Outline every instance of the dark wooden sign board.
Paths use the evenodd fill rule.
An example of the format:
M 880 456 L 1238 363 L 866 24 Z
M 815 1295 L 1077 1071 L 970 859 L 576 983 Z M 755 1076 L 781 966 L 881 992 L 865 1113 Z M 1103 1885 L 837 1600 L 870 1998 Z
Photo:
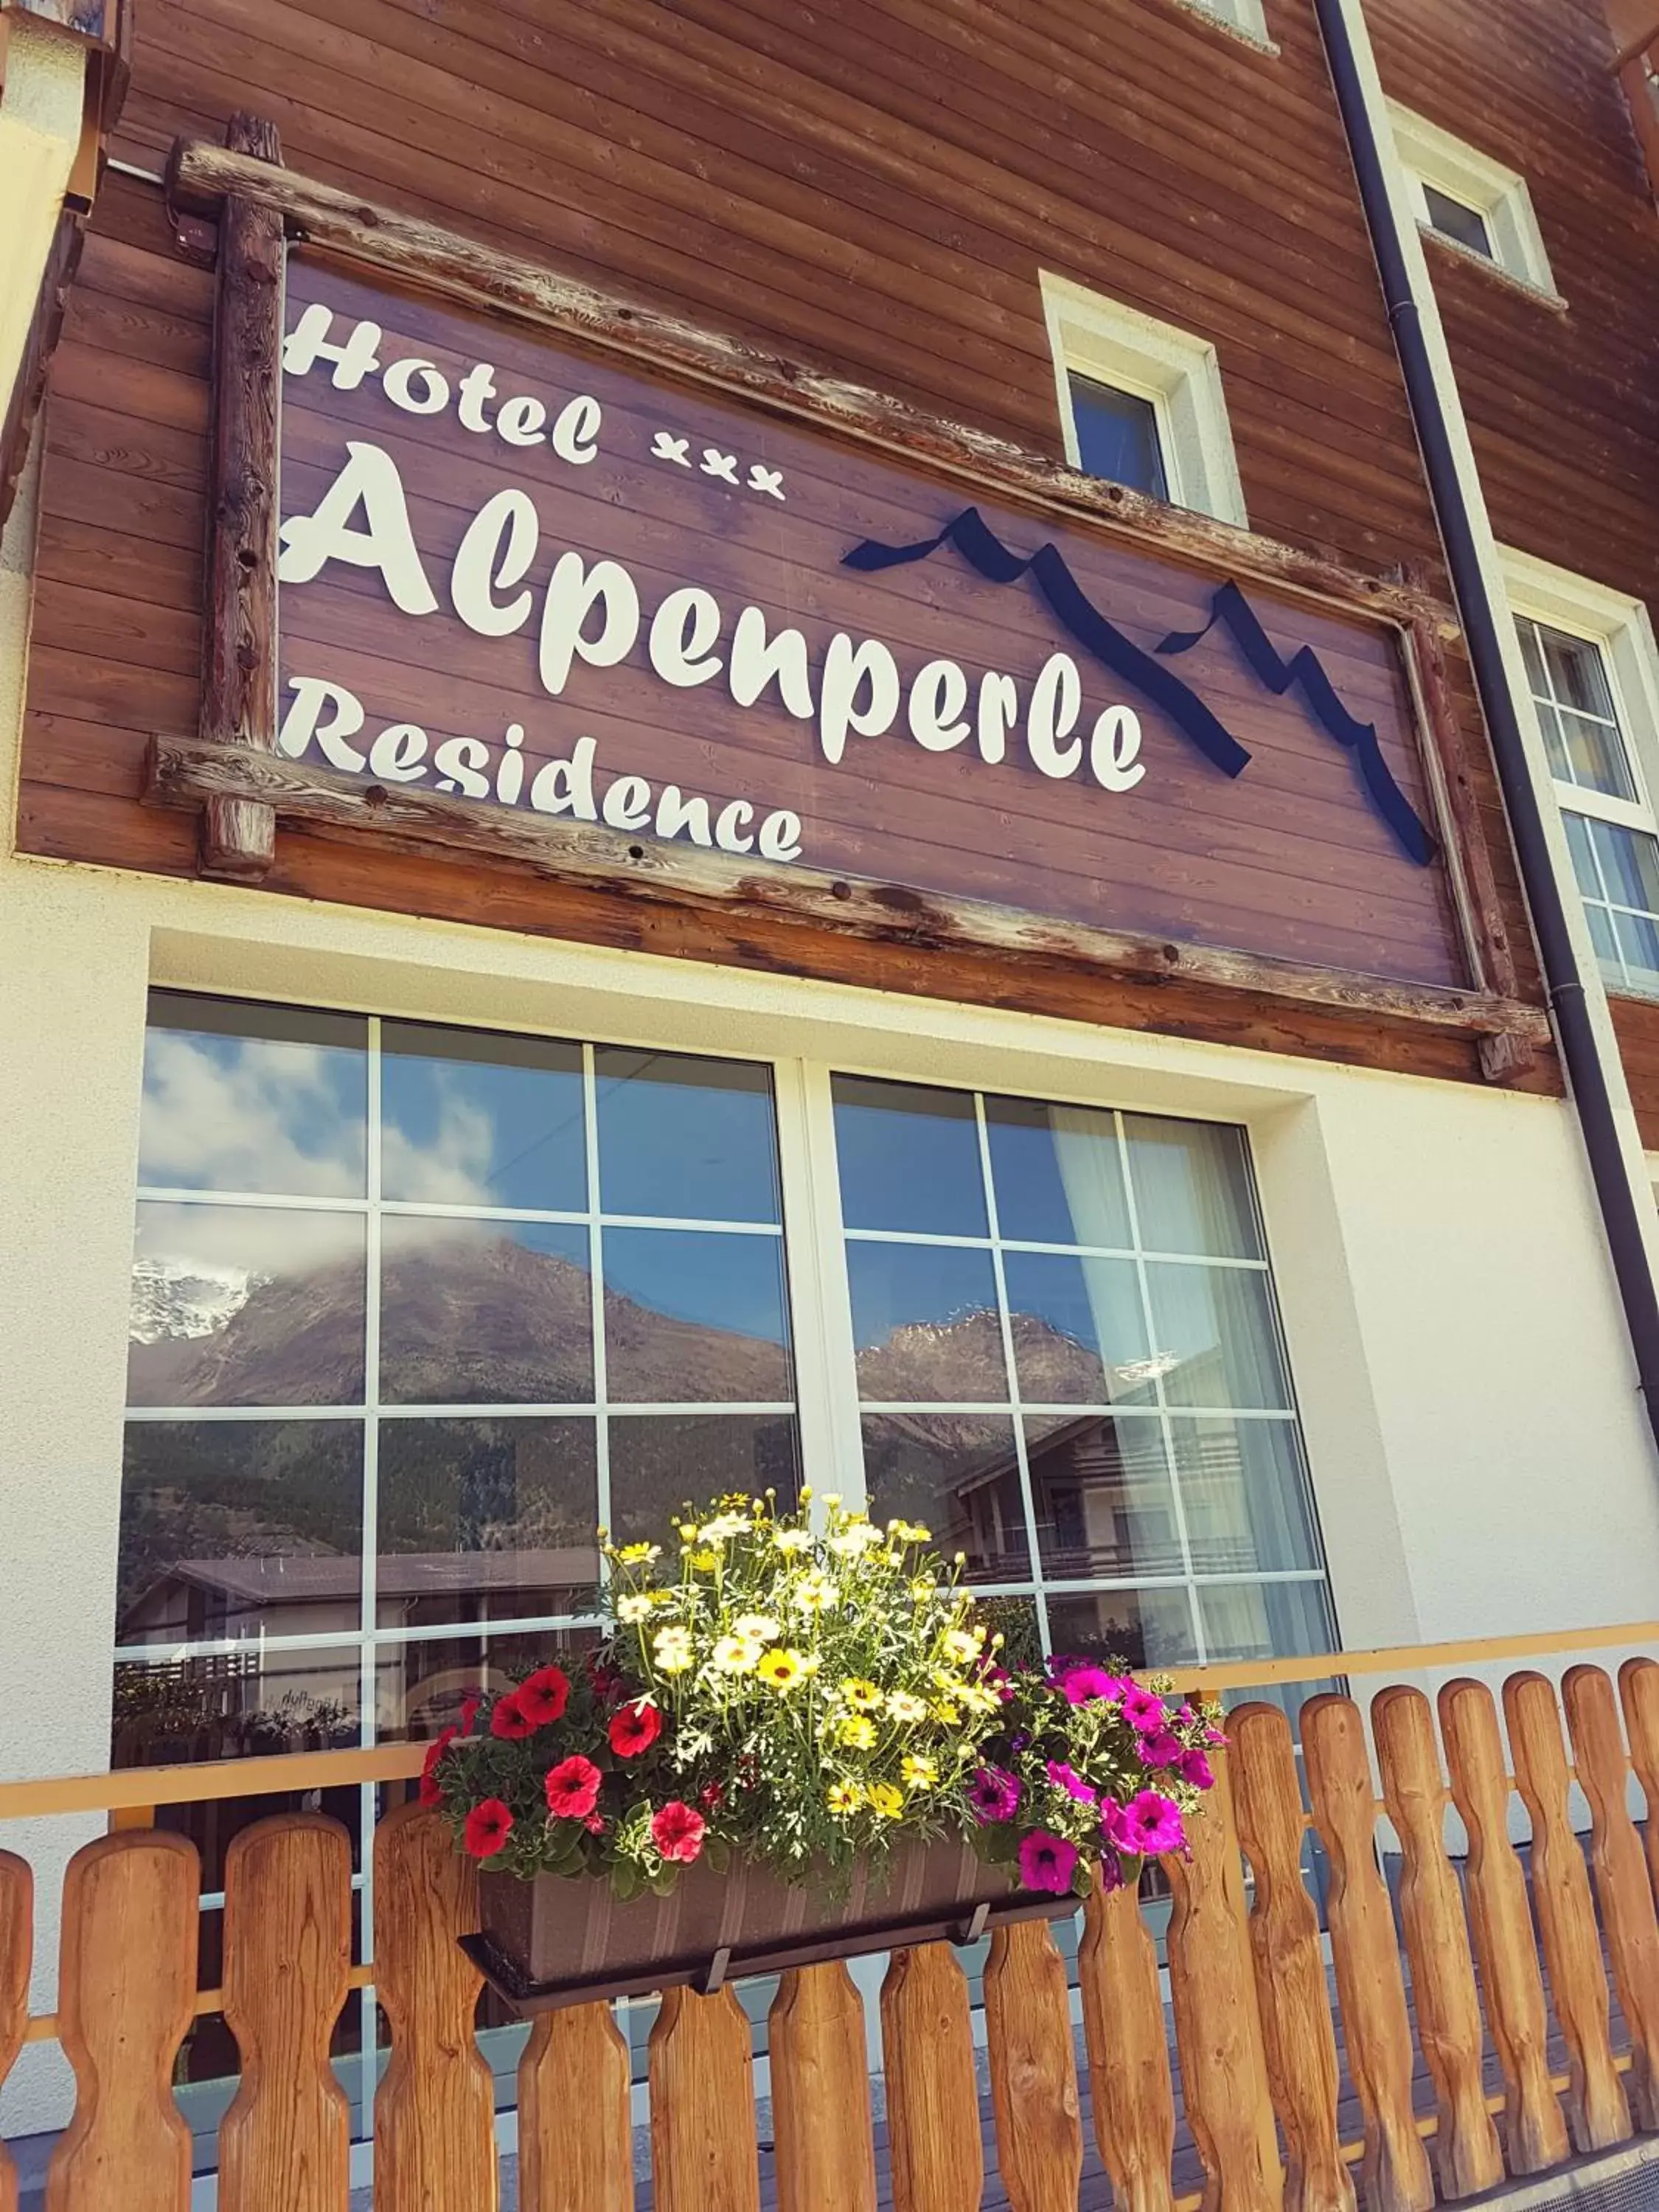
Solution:
M 205 808 L 204 866 L 258 878 L 281 817 L 322 831 L 499 856 L 659 900 L 708 901 L 842 929 L 1057 956 L 1474 1032 L 1498 1075 L 1548 1034 L 1540 1012 L 1519 1004 L 1437 658 L 1444 612 L 1405 587 L 1361 578 L 784 368 L 289 174 L 265 127 L 240 124 L 231 149 L 183 144 L 171 167 L 174 204 L 220 213 L 216 447 L 208 681 L 199 735 L 157 738 L 151 797 Z

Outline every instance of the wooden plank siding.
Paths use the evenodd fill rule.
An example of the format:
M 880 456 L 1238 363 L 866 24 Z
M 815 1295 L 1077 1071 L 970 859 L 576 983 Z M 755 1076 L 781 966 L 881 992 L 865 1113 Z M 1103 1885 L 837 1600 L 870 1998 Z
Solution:
M 1388 94 L 1525 176 L 1565 313 L 1530 297 L 1455 249 L 1429 242 L 1431 273 L 1494 530 L 1499 541 L 1644 603 L 1659 617 L 1659 221 L 1626 100 L 1613 74 L 1615 46 L 1601 0 L 1507 0 L 1501 14 L 1439 0 L 1366 0 L 1380 70 Z M 1659 1149 L 1659 1004 L 1615 998 L 1612 1011 L 1644 1144 Z
M 1253 527 L 1364 569 L 1413 569 L 1443 592 L 1437 535 L 1310 0 L 1276 0 L 1271 53 L 1228 35 L 1171 0 L 856 0 L 810 11 L 763 0 L 147 0 L 116 156 L 155 170 L 178 134 L 219 137 L 237 109 L 269 118 L 293 168 L 1055 458 L 1061 445 L 1037 276 L 1046 268 L 1216 343 Z M 154 187 L 115 176 L 100 201 L 52 373 L 20 842 L 38 854 L 192 874 L 196 822 L 139 804 L 146 736 L 197 726 L 212 279 L 177 256 Z M 1413 1071 L 1479 1080 L 1470 1040 L 1388 1035 L 1350 1016 L 1232 1004 L 1213 989 L 1085 977 L 1038 960 L 842 941 L 807 928 L 640 907 L 518 870 L 333 842 L 285 826 L 265 884 L 273 890 Z M 1536 963 L 1466 659 L 1454 647 L 1447 667 L 1524 998 L 1537 1002 Z M 1514 1081 L 1559 1090 L 1548 1053 Z

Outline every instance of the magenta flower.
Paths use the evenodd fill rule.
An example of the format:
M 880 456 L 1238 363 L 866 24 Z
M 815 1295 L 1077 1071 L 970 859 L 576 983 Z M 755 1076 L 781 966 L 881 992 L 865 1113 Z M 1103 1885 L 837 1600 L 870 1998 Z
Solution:
M 1201 1749 L 1193 1748 L 1185 1751 L 1174 1763 L 1176 1771 L 1182 1781 L 1199 1790 L 1208 1790 L 1213 1786 L 1214 1775 L 1209 1761 Z
M 1145 1734 L 1164 1728 L 1166 1722 L 1166 1715 L 1163 1699 L 1154 1692 L 1136 1685 L 1126 1689 L 1121 1698 L 1121 1709 L 1124 1717 L 1138 1734 Z
M 1121 1864 L 1115 1853 L 1109 1853 L 1099 1861 L 1099 1880 L 1102 1894 L 1111 1895 L 1124 1886 L 1125 1878 Z
M 1049 1783 L 1077 1802 L 1093 1805 L 1097 1801 L 1097 1794 L 1069 1764 L 1049 1759 L 1046 1770 Z
M 1129 1841 L 1125 1819 L 1125 1808 L 1115 1800 L 1103 1796 L 1100 1803 L 1100 1823 L 1102 1832 L 1107 1842 L 1115 1848 L 1132 1852 L 1138 1847 Z
M 1141 1759 L 1150 1766 L 1170 1766 L 1177 1765 L 1182 1755 L 1183 1747 L 1176 1735 L 1167 1728 L 1158 1728 L 1142 1735 L 1139 1746 Z
M 1074 1706 L 1093 1700 L 1111 1701 L 1118 1689 L 1117 1680 L 1099 1666 L 1085 1662 L 1072 1667 L 1059 1677 L 1056 1686 L 1069 1704 Z
M 1179 1808 L 1172 1801 L 1155 1790 L 1142 1791 L 1121 1810 L 1121 1849 L 1156 1856 L 1180 1850 L 1185 1844 L 1184 1826 Z
M 977 1771 L 968 1788 L 969 1804 L 978 1824 L 987 1825 L 1012 1819 L 1021 1796 L 1021 1784 L 1012 1773 L 994 1766 L 982 1766 Z
M 1063 1895 L 1071 1889 L 1078 1856 L 1077 1847 L 1066 1838 L 1044 1831 L 1036 1831 L 1026 1836 L 1021 1843 L 1018 1857 L 1022 1887 Z

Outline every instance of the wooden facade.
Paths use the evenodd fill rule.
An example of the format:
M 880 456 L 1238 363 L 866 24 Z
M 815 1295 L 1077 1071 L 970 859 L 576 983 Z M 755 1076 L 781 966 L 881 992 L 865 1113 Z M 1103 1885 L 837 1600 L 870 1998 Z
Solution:
M 1286 9 L 1268 52 L 1169 0 L 1110 11 L 873 4 L 799 26 L 782 9 L 453 6 L 439 22 L 415 9 L 174 4 L 144 12 L 117 156 L 158 172 L 178 140 L 212 141 L 246 107 L 266 118 L 290 169 L 568 279 L 693 323 L 787 376 L 853 382 L 975 439 L 1056 458 L 1060 437 L 1037 277 L 1046 269 L 1169 320 L 1216 344 L 1261 565 L 1443 599 L 1435 531 L 1312 11 Z M 343 835 L 340 820 L 286 821 L 263 883 L 282 891 L 1463 1079 L 1558 1089 L 1511 854 L 1462 648 L 1431 615 L 1418 679 L 1455 746 L 1442 811 L 1460 844 L 1473 972 L 1419 949 L 1404 973 L 1500 998 L 1520 1011 L 1498 1018 L 1404 1018 L 1375 994 L 1279 988 L 1284 979 L 1023 932 L 964 931 L 927 905 L 854 928 L 833 857 L 817 911 L 727 896 L 639 898 L 597 873 L 550 872 L 520 851 L 480 868 L 434 837 Z M 99 210 L 53 372 L 20 838 L 28 852 L 189 875 L 203 849 L 193 813 L 148 805 L 147 747 L 204 730 L 201 562 L 211 494 L 212 234 L 191 214 L 182 254 L 155 186 L 120 178 Z M 1188 557 L 1228 560 L 1231 533 L 1121 495 L 1111 520 Z M 1239 942 L 1225 923 L 1185 932 L 1152 908 L 1115 922 L 1148 943 Z M 222 811 L 269 804 L 232 781 L 192 782 L 174 760 L 172 791 Z M 1390 971 L 1375 933 L 1318 956 L 1335 973 Z M 1296 929 L 1253 950 L 1306 964 Z
M 1652 368 L 1659 330 L 1659 227 L 1636 116 L 1615 69 L 1620 48 L 1601 0 L 1522 0 L 1504 9 L 1501 27 L 1484 10 L 1445 8 L 1435 0 L 1372 0 L 1366 11 L 1387 94 L 1526 176 L 1561 301 L 1543 301 L 1453 246 L 1427 239 L 1432 276 L 1494 532 L 1500 543 L 1659 608 L 1659 394 Z M 1621 997 L 1613 1012 L 1644 1145 L 1659 1149 L 1659 1004 Z M 1640 4 L 1617 20 L 1653 17 Z

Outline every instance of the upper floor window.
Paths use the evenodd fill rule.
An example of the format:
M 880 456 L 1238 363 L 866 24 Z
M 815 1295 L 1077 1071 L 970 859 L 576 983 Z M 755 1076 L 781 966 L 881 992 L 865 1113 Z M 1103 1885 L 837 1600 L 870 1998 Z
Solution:
M 1041 276 L 1045 316 L 1052 350 L 1066 458 L 1073 466 L 1158 498 L 1248 527 L 1215 348 L 1207 342 L 1046 271 Z
M 1421 228 L 1534 289 L 1554 295 L 1553 279 L 1525 179 L 1515 171 L 1392 100 L 1388 106 L 1414 214 Z
M 1652 637 L 1642 607 L 1539 562 L 1506 556 L 1511 603 L 1530 696 L 1598 963 L 1608 985 L 1616 991 L 1659 996 L 1659 830 L 1643 763 L 1644 742 L 1657 733 Z

